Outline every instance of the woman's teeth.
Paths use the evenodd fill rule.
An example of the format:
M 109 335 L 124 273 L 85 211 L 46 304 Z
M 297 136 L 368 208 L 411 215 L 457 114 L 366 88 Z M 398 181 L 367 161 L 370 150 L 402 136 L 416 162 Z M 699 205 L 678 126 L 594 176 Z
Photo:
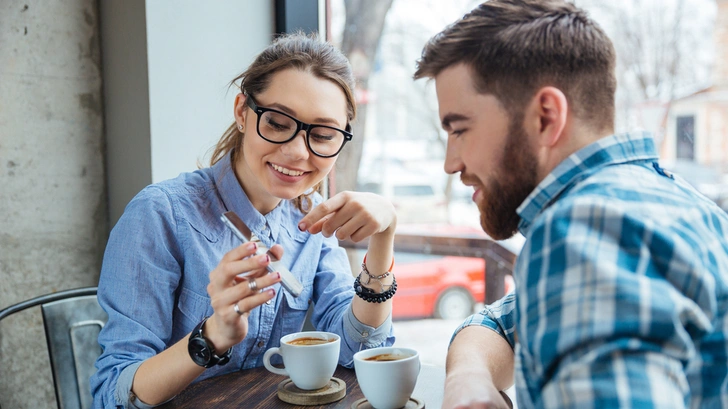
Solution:
M 274 169 L 279 172 L 290 176 L 299 176 L 304 174 L 304 172 L 300 171 L 296 171 L 281 167 L 277 165 L 273 164 L 271 164 Z

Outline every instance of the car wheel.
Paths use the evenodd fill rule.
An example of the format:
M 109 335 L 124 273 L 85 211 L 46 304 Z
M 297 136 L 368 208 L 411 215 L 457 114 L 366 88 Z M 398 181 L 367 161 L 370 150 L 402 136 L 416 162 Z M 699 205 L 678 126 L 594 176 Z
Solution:
M 434 314 L 436 318 L 447 319 L 462 319 L 472 314 L 474 307 L 474 301 L 469 292 L 461 287 L 454 287 L 446 290 L 440 295 L 436 303 Z

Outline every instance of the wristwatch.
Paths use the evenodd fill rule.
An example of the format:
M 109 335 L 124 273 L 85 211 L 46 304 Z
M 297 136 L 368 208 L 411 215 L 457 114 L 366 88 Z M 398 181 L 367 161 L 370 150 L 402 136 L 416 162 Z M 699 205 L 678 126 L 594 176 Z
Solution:
M 233 348 L 228 349 L 222 356 L 215 355 L 215 350 L 211 343 L 203 335 L 203 326 L 209 317 L 205 317 L 195 328 L 190 335 L 188 343 L 188 351 L 191 358 L 197 365 L 207 368 L 217 365 L 224 365 L 229 362 Z

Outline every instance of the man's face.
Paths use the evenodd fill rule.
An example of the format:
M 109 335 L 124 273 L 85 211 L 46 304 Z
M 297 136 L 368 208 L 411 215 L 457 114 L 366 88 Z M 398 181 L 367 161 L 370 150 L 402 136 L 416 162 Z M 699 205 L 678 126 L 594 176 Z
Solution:
M 481 225 L 486 233 L 499 240 L 511 237 L 517 232 L 519 217 L 515 211 L 537 185 L 537 161 L 531 139 L 524 129 L 522 115 L 509 116 L 496 97 L 477 93 L 468 66 L 460 64 L 442 71 L 435 79 L 441 122 L 448 135 L 445 171 L 450 174 L 460 172 L 463 183 L 474 188 L 473 200 L 479 208 Z

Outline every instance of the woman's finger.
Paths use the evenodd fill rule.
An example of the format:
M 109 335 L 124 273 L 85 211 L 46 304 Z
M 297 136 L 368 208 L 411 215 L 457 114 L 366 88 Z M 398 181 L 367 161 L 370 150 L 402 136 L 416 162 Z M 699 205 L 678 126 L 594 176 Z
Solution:
M 212 303 L 213 309 L 217 310 L 225 311 L 230 308 L 236 303 L 247 298 L 258 296 L 262 291 L 265 292 L 268 287 L 280 282 L 280 273 L 271 273 L 255 278 L 249 277 L 238 284 L 230 287 L 212 297 Z
M 301 231 L 307 230 L 313 234 L 316 234 L 310 228 L 315 225 L 328 215 L 335 212 L 347 203 L 350 196 L 349 192 L 340 192 L 315 207 L 305 216 L 301 220 L 298 226 Z
M 241 260 L 222 262 L 220 264 L 211 274 L 210 280 L 221 286 L 226 287 L 233 281 L 236 276 L 244 276 L 249 275 L 248 273 L 266 267 L 270 262 L 270 258 L 266 255 L 258 255 Z
M 238 309 L 242 314 L 249 312 L 256 308 L 275 297 L 276 292 L 274 288 L 270 288 L 263 291 L 237 301 Z M 233 308 L 233 312 L 235 312 L 234 307 Z
M 249 243 L 244 243 L 234 248 L 225 254 L 221 259 L 221 263 L 225 262 L 229 262 L 243 259 L 252 255 L 256 252 L 258 245 L 256 242 L 247 242 Z

